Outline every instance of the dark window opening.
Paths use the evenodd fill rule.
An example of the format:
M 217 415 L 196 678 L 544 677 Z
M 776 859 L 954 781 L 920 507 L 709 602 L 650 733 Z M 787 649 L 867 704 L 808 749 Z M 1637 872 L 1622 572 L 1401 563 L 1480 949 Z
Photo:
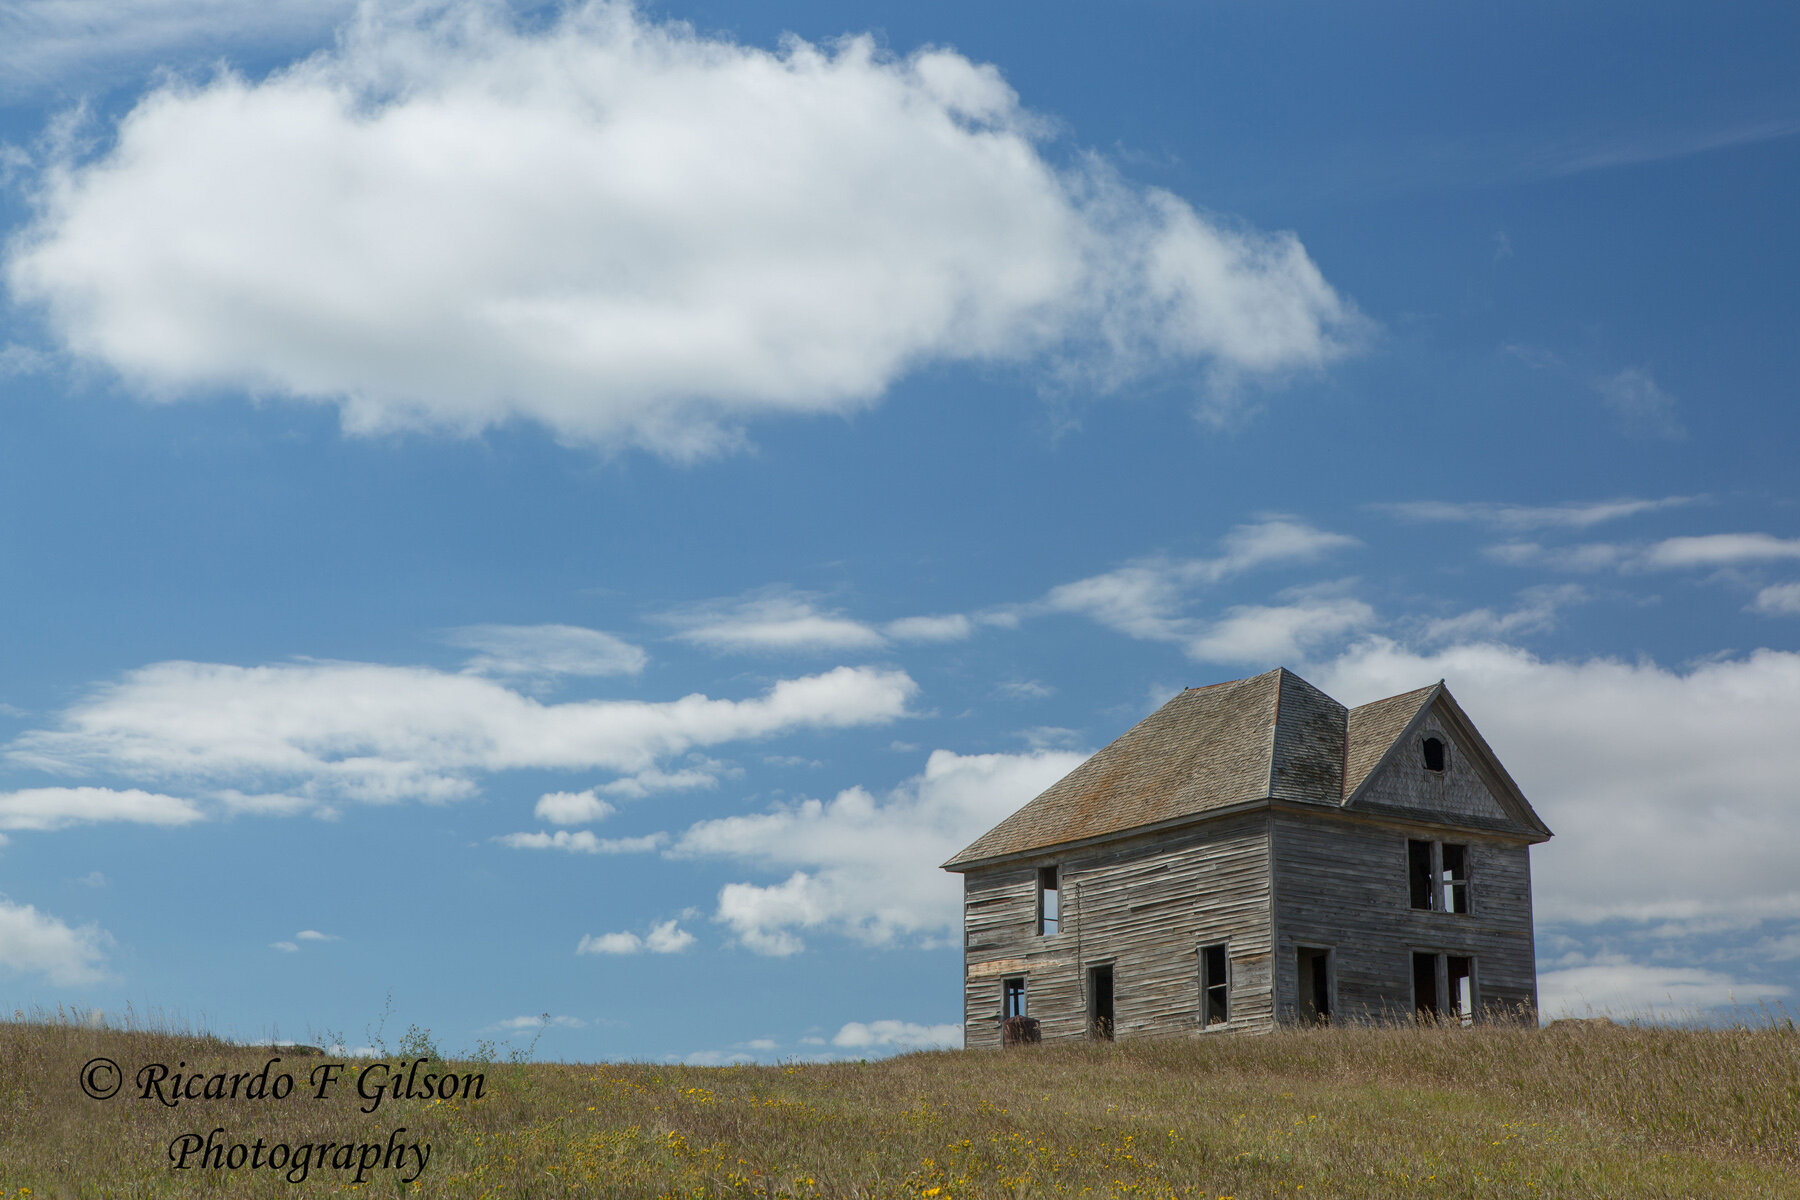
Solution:
M 1443 843 L 1409 838 L 1407 845 L 1407 871 L 1409 906 L 1414 909 L 1467 915 L 1472 911 L 1469 878 L 1470 853 L 1468 844 Z
M 1229 1023 L 1229 989 L 1227 947 L 1221 944 L 1204 947 L 1201 954 L 1202 972 L 1202 1026 L 1209 1026 Z
M 1426 770 L 1441 773 L 1446 769 L 1446 747 L 1444 741 L 1435 737 L 1427 737 L 1422 743 L 1423 764 Z
M 1421 1019 L 1453 1021 L 1463 1026 L 1474 1025 L 1476 1004 L 1474 958 L 1466 955 L 1442 955 L 1426 952 L 1413 952 L 1412 957 L 1415 1011 Z
M 1114 1040 L 1114 991 L 1113 968 L 1109 965 L 1091 967 L 1088 974 L 1089 992 L 1089 1012 L 1090 1036 L 1105 1040 Z
M 1473 972 L 1471 957 L 1450 955 L 1446 959 L 1447 998 L 1449 1011 L 1464 1027 L 1473 1024 L 1474 1017 Z
M 1038 869 L 1038 935 L 1043 936 L 1055 935 L 1059 928 L 1059 890 L 1058 867 L 1052 866 Z
M 1026 980 L 1022 977 L 1013 977 L 1004 979 L 1002 991 L 1002 1018 L 1026 1017 Z
M 1441 849 L 1442 910 L 1450 913 L 1469 914 L 1468 867 L 1468 847 L 1462 844 L 1443 843 Z
M 1432 855 L 1432 842 L 1420 840 L 1408 840 L 1408 870 L 1410 905 L 1413 909 L 1428 910 L 1432 908 L 1433 878 Z
M 1329 1022 L 1331 1015 L 1330 950 L 1301 947 L 1297 951 L 1298 1013 L 1302 1020 L 1322 1023 Z
M 1437 990 L 1436 966 L 1437 958 L 1436 954 L 1415 952 L 1412 956 L 1415 1013 L 1422 1018 L 1435 1018 L 1440 1011 Z

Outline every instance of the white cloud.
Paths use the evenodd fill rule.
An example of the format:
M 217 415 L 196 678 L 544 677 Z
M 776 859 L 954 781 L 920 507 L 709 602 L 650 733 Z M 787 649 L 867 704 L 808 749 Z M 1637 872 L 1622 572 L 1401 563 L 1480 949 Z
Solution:
M 999 683 L 995 689 L 996 694 L 1007 699 L 1026 700 L 1045 699 L 1055 695 L 1057 690 L 1054 686 L 1035 680 L 1016 680 Z
M 1722 567 L 1754 562 L 1800 559 L 1800 538 L 1785 539 L 1764 533 L 1727 533 L 1665 539 L 1651 546 L 1643 555 L 1643 565 L 1654 568 Z
M 1786 987 L 1733 978 L 1712 970 L 1633 962 L 1620 955 L 1600 955 L 1593 962 L 1539 973 L 1540 1011 L 1547 1017 L 1605 1015 L 1644 1018 L 1680 1018 L 1723 1006 L 1753 1006 L 1762 1001 L 1777 1000 L 1790 994 Z
M 1754 611 L 1768 615 L 1792 616 L 1800 614 L 1800 582 L 1767 586 L 1760 589 L 1751 606 Z
M 1408 521 L 1477 523 L 1514 531 L 1542 528 L 1584 529 L 1597 524 L 1693 503 L 1693 497 L 1674 496 L 1651 500 L 1623 499 L 1538 506 L 1476 502 L 1420 501 L 1369 505 L 1373 509 Z
M 636 837 L 613 838 L 603 839 L 586 830 L 571 832 L 564 829 L 553 833 L 541 832 L 521 832 L 496 836 L 492 840 L 515 849 L 545 850 L 552 849 L 573 853 L 582 853 L 602 855 L 647 853 L 658 849 L 668 841 L 667 835 L 660 832 Z
M 1173 194 L 1124 182 L 1092 154 L 1055 167 L 1039 150 L 1050 124 L 1023 109 L 996 69 L 941 48 L 893 58 L 866 35 L 819 47 L 791 38 L 773 53 L 646 18 L 624 4 L 576 3 L 533 32 L 517 29 L 499 4 L 452 2 L 365 10 L 333 47 L 258 81 L 225 72 L 204 83 L 165 83 L 140 99 L 97 159 L 57 156 L 38 176 L 35 220 L 14 243 L 8 276 L 16 298 L 42 306 L 64 345 L 160 399 L 231 387 L 337 405 L 350 432 L 427 428 L 472 432 L 517 418 L 540 423 L 572 443 L 641 445 L 686 458 L 734 445 L 746 420 L 773 414 L 840 413 L 873 403 L 895 378 L 925 362 L 1048 362 L 1052 377 L 1115 387 L 1143 374 L 1185 371 L 1221 385 L 1325 365 L 1360 337 L 1364 322 L 1329 286 L 1296 238 L 1209 220 Z
M 168 662 L 137 669 L 62 713 L 58 728 L 29 731 L 13 741 L 6 754 L 14 763 L 62 772 L 108 771 L 140 779 L 174 780 L 227 787 L 275 782 L 289 794 L 371 801 L 450 800 L 474 794 L 481 773 L 520 769 L 643 771 L 696 747 L 790 732 L 884 723 L 902 716 L 917 686 L 903 671 L 842 667 L 818 675 L 775 682 L 763 696 L 734 702 L 693 695 L 667 702 L 593 700 L 547 705 L 480 676 L 364 663 L 306 662 L 248 668 L 222 664 Z
M 73 986 L 97 983 L 104 979 L 102 965 L 105 951 L 113 940 L 95 924 L 74 927 L 27 904 L 17 904 L 0 895 L 0 970 L 44 975 L 55 986 Z
M 832 1045 L 847 1048 L 893 1047 L 901 1049 L 962 1048 L 964 1030 L 960 1024 L 925 1025 L 889 1019 L 870 1022 L 850 1022 L 844 1025 L 832 1039 Z
M 632 932 L 621 932 L 584 936 L 578 945 L 576 954 L 598 954 L 627 955 L 645 952 L 660 954 L 680 953 L 693 945 L 697 939 L 690 933 L 679 928 L 677 921 L 672 919 L 653 926 L 643 938 Z
M 616 811 L 614 805 L 598 798 L 593 788 L 580 793 L 556 792 L 542 795 L 534 807 L 534 814 L 539 820 L 562 825 L 591 823 L 602 820 Z
M 341 940 L 337 935 L 329 935 L 316 930 L 307 929 L 296 932 L 295 941 L 314 941 L 325 942 Z
M 286 953 L 297 953 L 299 949 L 298 943 L 283 940 L 270 943 L 270 948 Z
M 790 874 L 777 884 L 731 883 L 720 891 L 715 915 L 744 946 L 758 953 L 780 955 L 798 952 L 808 931 L 831 931 L 877 946 L 911 938 L 928 943 L 949 937 L 959 925 L 961 889 L 955 877 L 939 870 L 939 865 L 1076 766 L 1084 755 L 1062 751 L 964 756 L 941 750 L 931 753 L 924 772 L 879 799 L 861 788 L 846 789 L 829 802 L 814 800 L 774 807 L 766 813 L 699 821 L 679 836 L 668 854 L 722 858 Z
M 1303 595 L 1286 604 L 1232 606 L 1223 617 L 1187 640 L 1185 649 L 1189 657 L 1199 661 L 1275 665 L 1302 660 L 1321 645 L 1367 627 L 1375 621 L 1374 610 L 1361 601 L 1341 596 Z
M 1685 439 L 1686 431 L 1679 418 L 1677 400 L 1659 385 L 1649 371 L 1639 368 L 1628 368 L 1596 383 L 1602 402 L 1628 434 L 1672 440 Z
M 58 830 L 73 824 L 118 821 L 167 826 L 183 825 L 204 819 L 201 811 L 189 800 L 135 789 L 121 790 L 97 787 L 49 787 L 0 792 L 0 830 Z
M 779 589 L 769 589 L 743 600 L 716 602 L 665 615 L 665 620 L 680 627 L 677 638 L 713 650 L 745 652 L 821 651 L 871 649 L 886 646 L 886 639 L 873 627 L 834 612 L 820 610 L 812 597 Z
M 263 0 L 251 5 L 237 0 L 12 0 L 0 13 L 0 92 L 14 95 L 58 85 L 98 83 L 121 69 L 171 63 L 192 64 L 228 49 L 255 50 L 319 39 L 354 8 L 355 0 Z
M 904 618 L 889 622 L 884 629 L 889 637 L 903 641 L 942 642 L 963 640 L 972 635 L 974 624 L 969 617 L 961 614 L 948 614 Z
M 1371 638 L 1334 661 L 1308 671 L 1312 681 L 1345 703 L 1357 704 L 1444 678 L 1557 837 L 1533 851 L 1536 910 L 1540 920 L 1583 923 L 1615 918 L 1643 921 L 1731 916 L 1752 920 L 1800 916 L 1790 848 L 1800 840 L 1800 811 L 1792 782 L 1800 776 L 1800 742 L 1792 736 L 1793 714 L 1800 711 L 1800 654 L 1766 650 L 1674 670 L 1646 660 L 1546 660 L 1509 645 L 1455 645 L 1426 655 Z
M 447 638 L 450 644 L 480 652 L 466 666 L 471 671 L 502 676 L 576 675 L 583 676 L 639 675 L 649 659 L 642 649 L 604 632 L 574 626 L 555 624 L 524 626 L 485 624 L 464 627 L 451 631 Z

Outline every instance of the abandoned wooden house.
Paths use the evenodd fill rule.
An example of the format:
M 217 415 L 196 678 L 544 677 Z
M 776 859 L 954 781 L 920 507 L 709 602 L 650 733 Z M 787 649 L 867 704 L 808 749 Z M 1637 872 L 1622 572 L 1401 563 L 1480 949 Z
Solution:
M 1279 1022 L 1391 1018 L 1416 1013 L 1466 1021 L 1535 1012 L 1537 998 L 1528 848 L 1552 836 L 1443 683 L 1348 709 L 1287 670 L 1184 691 L 944 864 L 964 877 L 965 1034 L 968 1047 L 1000 1045 L 1004 1017 L 1030 1017 L 1045 1040 L 1270 1030 Z

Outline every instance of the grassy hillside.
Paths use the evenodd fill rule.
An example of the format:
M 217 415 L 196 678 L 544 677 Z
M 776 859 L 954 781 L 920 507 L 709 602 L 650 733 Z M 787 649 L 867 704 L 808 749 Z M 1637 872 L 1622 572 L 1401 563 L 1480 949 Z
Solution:
M 355 1085 L 369 1063 L 301 1053 L 248 1048 L 214 1040 L 26 1022 L 0 1023 L 0 1198 L 321 1194 L 343 1190 L 431 1196 L 926 1197 L 1102 1196 L 1311 1197 L 1800 1197 L 1800 1036 L 1786 1020 L 1719 1032 L 1620 1027 L 1317 1030 L 1255 1038 L 918 1054 L 872 1063 L 703 1068 L 634 1064 L 454 1064 L 459 1093 L 480 1073 L 480 1099 L 401 1099 L 408 1062 L 364 1076 L 364 1090 L 384 1089 L 373 1113 Z M 204 1099 L 275 1055 L 294 1083 L 285 1100 L 245 1098 L 254 1080 L 239 1079 L 238 1099 Z M 191 1142 L 187 1168 L 173 1169 L 185 1134 L 197 1142 L 213 1130 L 220 1161 L 242 1144 L 241 1166 L 202 1166 Z M 118 1078 L 101 1065 L 87 1071 L 90 1086 L 124 1085 L 110 1100 L 92 1099 L 80 1090 L 85 1064 L 102 1055 L 120 1064 Z M 159 1062 L 169 1069 L 161 1100 L 141 1098 L 137 1072 Z M 250 1165 L 261 1137 L 263 1158 L 284 1146 L 282 1169 Z M 426 1062 L 414 1077 L 414 1093 L 446 1066 Z M 309 1147 L 306 1179 L 290 1183 L 301 1145 Z M 388 1162 L 361 1170 L 367 1145 Z M 430 1145 L 423 1171 L 407 1144 Z M 175 1072 L 194 1073 L 185 1100 Z M 335 1080 L 317 1100 L 315 1080 Z

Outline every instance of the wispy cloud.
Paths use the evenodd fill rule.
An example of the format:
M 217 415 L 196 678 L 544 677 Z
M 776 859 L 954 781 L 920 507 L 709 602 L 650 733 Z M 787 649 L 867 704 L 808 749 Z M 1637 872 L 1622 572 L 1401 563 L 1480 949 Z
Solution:
M 1228 610 L 1220 620 L 1211 623 L 1187 614 L 1192 597 L 1199 589 L 1261 567 L 1313 562 L 1333 552 L 1362 544 L 1356 538 L 1318 529 L 1296 517 L 1271 516 L 1236 528 L 1222 540 L 1222 554 L 1208 559 L 1142 559 L 1105 573 L 1058 586 L 1026 611 L 1075 613 L 1134 638 L 1181 644 L 1190 656 L 1203 661 L 1252 662 L 1271 654 L 1291 654 L 1299 646 L 1368 621 L 1373 612 L 1359 602 L 1314 591 L 1289 593 L 1290 604 L 1270 607 L 1241 606 Z
M 1483 552 L 1495 561 L 1518 566 L 1544 566 L 1567 571 L 1587 572 L 1610 569 L 1636 571 L 1728 568 L 1800 559 L 1800 538 L 1784 538 L 1760 532 L 1680 536 L 1647 543 L 1584 543 L 1561 546 L 1545 546 L 1537 542 L 1515 541 L 1489 547 Z
M 1455 522 L 1479 524 L 1510 531 L 1550 528 L 1584 529 L 1598 524 L 1695 503 L 1695 497 L 1673 496 L 1656 499 L 1624 498 L 1604 501 L 1570 502 L 1552 505 L 1528 505 L 1482 502 L 1421 501 L 1371 504 L 1368 508 L 1410 522 Z
M 223 664 L 168 662 L 137 669 L 62 712 L 56 727 L 28 731 L 6 748 L 12 763 L 69 774 L 108 772 L 136 779 L 173 780 L 253 798 L 273 786 L 284 801 L 275 811 L 295 811 L 286 800 L 443 801 L 474 795 L 484 774 L 520 769 L 611 770 L 635 775 L 657 769 L 695 748 L 810 729 L 825 730 L 886 723 L 902 717 L 918 686 L 901 670 L 841 667 L 821 674 L 775 682 L 763 695 L 736 701 L 693 695 L 665 702 L 595 700 L 548 705 L 482 676 L 367 663 L 307 662 L 247 668 Z M 18 820 L 48 810 L 156 814 L 168 819 L 193 819 L 187 807 L 169 798 L 56 789 L 14 795 Z
M 640 674 L 649 658 L 642 649 L 604 632 L 569 625 L 551 624 L 526 626 L 485 624 L 464 627 L 451 631 L 446 638 L 449 644 L 480 652 L 465 665 L 467 670 L 490 675 L 522 677 L 568 675 L 596 677 Z
M 1785 616 L 1800 616 L 1800 583 L 1785 583 L 1761 588 L 1751 606 L 1752 610 L 1766 615 Z
M 668 835 L 659 832 L 636 837 L 602 838 L 587 830 L 576 831 L 559 830 L 552 832 L 520 832 L 496 836 L 492 840 L 515 849 L 548 850 L 599 855 L 635 854 L 654 852 L 668 843 Z
M 1626 433 L 1635 436 L 1679 441 L 1686 437 L 1686 430 L 1678 417 L 1678 401 L 1660 386 L 1647 369 L 1627 368 L 1599 381 L 1595 386 L 1602 401 Z

